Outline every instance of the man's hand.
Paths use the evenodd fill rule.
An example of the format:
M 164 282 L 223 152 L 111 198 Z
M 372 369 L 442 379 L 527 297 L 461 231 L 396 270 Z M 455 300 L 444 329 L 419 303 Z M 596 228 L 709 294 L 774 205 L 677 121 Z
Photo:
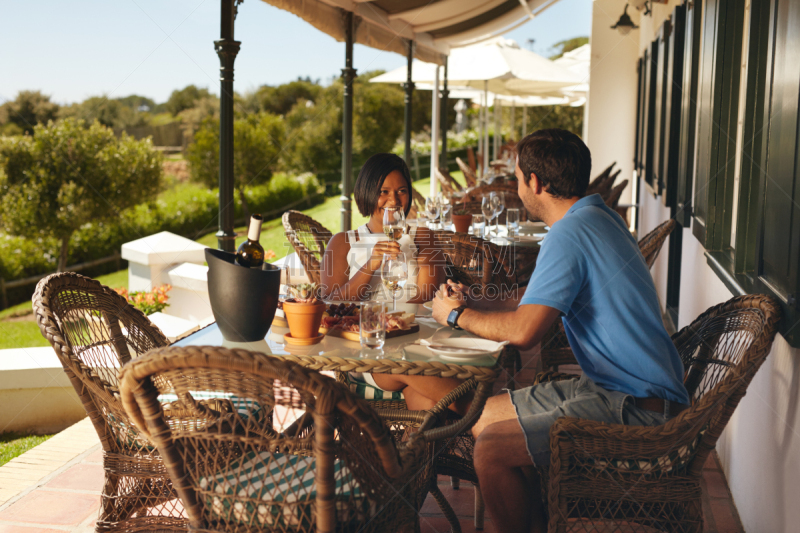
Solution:
M 447 319 L 451 311 L 467 303 L 464 292 L 453 290 L 448 284 L 442 284 L 436 293 L 433 302 L 432 316 L 438 322 L 443 325 L 447 325 Z

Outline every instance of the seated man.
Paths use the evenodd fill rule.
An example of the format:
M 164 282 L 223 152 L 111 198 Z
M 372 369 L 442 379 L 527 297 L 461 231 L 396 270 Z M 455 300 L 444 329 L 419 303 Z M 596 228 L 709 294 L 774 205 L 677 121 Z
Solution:
M 637 243 L 620 217 L 596 195 L 583 198 L 591 173 L 591 153 L 578 136 L 564 130 L 539 130 L 519 142 L 516 171 L 519 194 L 532 220 L 541 220 L 552 228 L 542 243 L 534 273 L 521 299 L 491 302 L 471 300 L 463 286 L 450 283 L 441 287 L 434 299 L 433 315 L 439 323 L 460 327 L 486 339 L 509 340 L 515 346 L 526 349 L 535 346 L 560 314 L 569 342 L 583 373 L 580 379 L 542 384 L 490 398 L 473 431 L 476 438 L 474 460 L 483 496 L 493 521 L 502 532 L 546 531 L 538 482 L 532 464 L 549 464 L 549 429 L 558 417 L 569 416 L 610 423 L 634 425 L 659 425 L 685 408 L 690 399 L 682 383 L 683 371 L 681 360 L 663 324 L 655 287 Z

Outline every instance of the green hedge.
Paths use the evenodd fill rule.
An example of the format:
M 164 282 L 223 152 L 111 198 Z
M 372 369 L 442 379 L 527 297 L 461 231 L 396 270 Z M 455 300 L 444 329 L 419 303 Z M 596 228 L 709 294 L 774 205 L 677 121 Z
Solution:
M 138 205 L 122 212 L 114 223 L 87 223 L 71 237 L 68 264 L 71 265 L 108 256 L 118 252 L 124 243 L 162 231 L 168 231 L 193 239 L 217 228 L 218 192 L 188 182 L 160 194 L 154 203 Z M 52 271 L 56 268 L 58 247 L 54 238 L 25 239 L 0 233 L 0 276 L 9 281 Z M 251 187 L 245 191 L 251 212 L 281 212 L 290 204 L 310 195 L 314 197 L 295 208 L 303 209 L 319 203 L 325 198 L 320 194 L 321 187 L 316 177 L 310 174 L 295 176 L 276 173 L 268 184 Z M 21 302 L 32 294 L 34 286 L 8 290 L 9 305 Z M 235 201 L 236 220 L 245 223 L 240 204 Z

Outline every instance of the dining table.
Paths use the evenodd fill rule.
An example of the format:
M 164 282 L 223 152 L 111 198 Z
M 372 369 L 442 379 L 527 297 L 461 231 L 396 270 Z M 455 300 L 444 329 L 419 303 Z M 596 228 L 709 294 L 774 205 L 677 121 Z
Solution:
M 408 411 L 407 421 L 418 421 L 417 427 L 425 430 L 426 439 L 438 447 L 447 442 L 454 443 L 464 436 L 479 418 L 487 398 L 491 395 L 493 386 L 504 365 L 505 350 L 501 345 L 496 352 L 457 358 L 451 355 L 440 355 L 418 342 L 424 338 L 434 343 L 453 338 L 481 339 L 471 333 L 438 324 L 430 315 L 416 315 L 416 322 L 419 326 L 418 332 L 386 339 L 383 350 L 362 349 L 359 343 L 333 335 L 327 335 L 317 344 L 306 346 L 287 344 L 283 336 L 290 330 L 274 322 L 264 339 L 248 343 L 227 341 L 215 322 L 175 342 L 173 346 L 218 346 L 243 349 L 287 360 L 316 371 L 400 374 L 444 377 L 462 379 L 463 383 L 427 412 Z M 438 487 L 434 467 L 431 471 L 429 490 L 456 532 L 460 532 L 460 527 L 452 508 Z M 472 393 L 472 399 L 468 412 L 455 422 L 447 407 L 461 396 Z M 386 409 L 375 409 L 386 419 L 396 420 L 398 412 Z M 442 449 L 436 452 L 437 457 L 446 457 L 448 450 Z M 425 309 L 419 305 L 419 311 L 425 313 Z

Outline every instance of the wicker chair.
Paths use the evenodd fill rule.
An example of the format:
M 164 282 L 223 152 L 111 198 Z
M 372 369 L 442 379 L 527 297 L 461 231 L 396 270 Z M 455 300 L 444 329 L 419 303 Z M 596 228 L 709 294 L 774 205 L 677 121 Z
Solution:
M 448 185 L 448 188 L 453 192 L 458 192 L 463 190 L 463 186 L 452 176 L 446 167 L 438 167 L 437 180 L 438 178 L 442 184 L 441 178 L 444 178 Z M 445 188 L 443 185 L 442 189 L 444 192 Z
M 494 183 L 477 187 L 468 193 L 469 200 L 480 200 L 487 194 L 491 192 L 501 192 L 506 193 L 507 197 L 513 197 L 518 198 L 518 195 L 516 181 L 510 183 L 503 181 L 495 181 Z
M 425 201 L 425 197 L 418 191 L 412 186 L 412 207 L 408 218 L 419 218 L 419 214 L 423 214 L 426 212 Z
M 192 530 L 211 532 L 312 531 L 419 531 L 418 514 L 427 493 L 436 481 L 429 466 L 427 428 L 436 422 L 431 414 L 419 432 L 397 445 L 377 412 L 332 379 L 288 361 L 253 352 L 213 347 L 160 348 L 126 365 L 120 373 L 121 402 L 141 433 L 146 434 L 165 459 L 165 466 L 185 507 Z M 190 405 L 197 393 L 231 399 L 232 410 L 196 410 L 195 416 L 175 423 L 170 415 L 172 405 L 158 402 L 166 396 L 183 398 L 182 407 Z
M 612 209 L 616 210 L 618 204 L 622 193 L 627 186 L 629 181 L 626 179 L 621 182 L 613 187 L 609 192 L 603 199 L 606 205 Z
M 99 436 L 102 446 L 105 477 L 96 532 L 115 531 L 126 532 L 152 530 L 186 531 L 188 525 L 160 455 L 130 422 L 118 398 L 117 368 L 151 349 L 169 344 L 163 333 L 120 295 L 96 281 L 72 272 L 52 274 L 40 281 L 33 296 L 33 309 L 42 334 L 51 344 Z
M 321 263 L 326 247 L 332 236 L 332 232 L 314 219 L 294 210 L 290 210 L 283 214 L 282 221 L 287 239 L 298 255 L 311 282 L 320 283 L 320 275 Z
M 460 158 L 456 156 L 456 162 L 463 174 L 468 187 L 475 187 L 477 184 L 477 177 L 474 170 L 468 165 Z
M 585 195 L 588 196 L 596 193 L 599 186 L 605 183 L 606 179 L 610 176 L 612 170 L 616 163 L 615 161 L 600 174 L 589 183 Z
M 543 370 L 549 368 L 555 371 L 560 365 L 575 365 L 577 362 L 568 341 L 562 322 L 558 319 L 544 335 L 541 342 L 540 356 Z M 675 221 L 671 219 L 659 225 L 638 242 L 640 250 L 649 268 L 653 265 L 666 239 L 675 227 Z
M 696 533 L 703 532 L 701 475 L 704 463 L 755 374 L 769 353 L 780 317 L 780 309 L 773 299 L 761 295 L 748 295 L 734 298 L 710 309 L 673 336 L 685 369 L 685 384 L 692 399 L 692 406 L 661 426 L 649 427 L 612 425 L 573 418 L 559 418 L 550 431 L 551 461 L 549 467 L 541 468 L 542 484 L 549 515 L 548 532 L 563 533 L 569 528 L 594 531 L 593 525 L 605 532 L 638 531 L 641 525 L 651 530 Z

